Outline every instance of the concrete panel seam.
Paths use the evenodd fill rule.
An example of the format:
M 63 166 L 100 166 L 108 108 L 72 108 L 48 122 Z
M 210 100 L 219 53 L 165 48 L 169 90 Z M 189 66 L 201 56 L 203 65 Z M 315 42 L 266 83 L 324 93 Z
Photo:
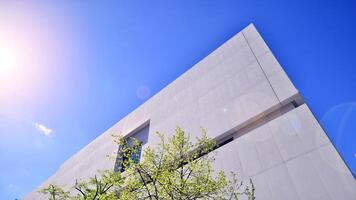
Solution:
M 330 195 L 330 191 L 327 188 L 327 187 L 322 179 L 322 178 L 319 173 L 316 173 L 316 175 L 319 179 L 323 188 L 326 192 L 326 195 L 331 199 L 333 199 L 331 193 Z M 311 167 L 317 172 L 318 169 L 316 167 L 314 163 L 315 162 L 311 162 Z M 330 144 L 330 142 L 321 146 L 316 149 L 314 150 L 316 150 L 328 144 Z M 311 150 L 310 154 L 312 152 Z M 307 158 L 310 159 L 310 157 Z
M 344 158 L 343 157 L 340 153 L 338 149 L 331 140 L 331 139 L 324 129 L 322 125 L 323 124 L 319 122 L 319 121 L 315 116 L 312 110 L 309 109 L 311 113 L 311 114 L 315 119 L 320 126 L 321 130 L 322 129 L 329 141 L 328 144 L 329 142 L 334 149 L 335 149 L 338 154 L 340 158 L 343 162 L 346 167 L 351 173 L 351 174 L 356 181 L 356 174 L 352 173 L 351 167 L 347 164 L 346 163 Z
M 247 43 L 248 46 L 256 60 L 262 71 L 270 86 L 277 99 L 280 105 L 281 103 L 281 102 L 278 96 L 271 83 L 270 82 L 270 81 L 266 73 L 263 69 L 260 62 L 252 49 L 250 44 L 248 40 L 246 38 L 242 30 L 241 32 L 242 34 Z
M 325 144 L 324 144 L 311 150 L 304 152 L 298 155 L 293 157 L 286 160 L 282 160 L 282 162 L 275 164 L 269 167 L 264 168 L 264 169 L 257 173 L 252 174 L 251 177 L 256 176 L 276 167 L 281 165 L 286 164 L 286 163 L 298 158 L 299 157 L 304 156 L 308 154 L 325 146 L 330 144 L 330 142 Z
M 301 156 L 307 155 L 308 154 L 312 152 L 325 146 L 330 144 L 330 141 L 326 143 L 319 146 L 315 147 L 312 149 L 304 152 L 292 157 L 285 160 L 284 162 L 288 162 L 297 158 Z

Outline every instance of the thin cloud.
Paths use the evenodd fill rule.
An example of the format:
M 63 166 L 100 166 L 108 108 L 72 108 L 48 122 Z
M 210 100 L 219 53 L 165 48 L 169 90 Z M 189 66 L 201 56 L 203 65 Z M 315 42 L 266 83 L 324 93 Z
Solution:
M 53 130 L 40 123 L 35 123 L 35 126 L 37 130 L 41 133 L 46 136 L 51 136 L 53 131 Z

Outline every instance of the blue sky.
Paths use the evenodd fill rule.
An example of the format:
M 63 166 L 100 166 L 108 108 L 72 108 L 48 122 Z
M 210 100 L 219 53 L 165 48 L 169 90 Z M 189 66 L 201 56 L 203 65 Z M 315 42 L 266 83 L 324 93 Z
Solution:
M 291 79 L 298 89 L 352 171 L 356 174 L 356 21 L 356 1 L 271 1 L 267 2 L 255 1 L 201 0 L 197 1 L 107 1 L 100 3 L 92 1 L 46 1 L 0 2 L 0 200 L 19 198 L 30 191 L 55 172 L 61 163 L 173 80 L 224 42 L 249 24 L 253 22 Z

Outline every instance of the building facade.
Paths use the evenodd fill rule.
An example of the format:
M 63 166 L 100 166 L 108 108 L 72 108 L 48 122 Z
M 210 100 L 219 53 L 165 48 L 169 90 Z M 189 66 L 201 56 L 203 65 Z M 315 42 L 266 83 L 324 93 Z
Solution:
M 52 183 L 68 187 L 73 186 L 77 178 L 86 178 L 94 175 L 98 170 L 107 169 L 114 169 L 115 161 L 106 158 L 106 155 L 117 152 L 117 147 L 112 139 L 112 134 L 121 134 L 125 136 L 137 136 L 143 140 L 145 145 L 153 145 L 157 143 L 156 130 L 170 137 L 177 125 L 191 134 L 192 138 L 200 135 L 200 127 L 206 129 L 208 135 L 219 143 L 227 143 L 217 149 L 216 160 L 213 164 L 216 169 L 236 172 L 241 180 L 252 178 L 256 188 L 256 198 L 263 200 L 356 200 L 356 183 L 353 176 L 304 101 L 252 23 L 245 28 L 197 64 L 89 144 L 61 165 L 57 172 L 40 186 L 25 196 L 24 199 L 41 199 L 45 198 L 36 191 L 47 184 Z

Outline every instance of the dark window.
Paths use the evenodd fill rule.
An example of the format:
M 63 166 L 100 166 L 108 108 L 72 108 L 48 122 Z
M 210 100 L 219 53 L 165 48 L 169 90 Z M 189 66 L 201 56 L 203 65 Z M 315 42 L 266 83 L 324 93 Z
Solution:
M 221 141 L 217 144 L 217 148 L 218 148 L 227 144 L 233 141 L 234 140 L 233 137 L 229 137 L 231 138 L 226 138 L 225 140 Z
M 126 155 L 128 154 L 135 163 L 137 163 L 140 161 L 142 150 L 142 146 L 143 146 L 147 143 L 148 139 L 149 128 L 149 124 L 146 125 L 137 131 L 135 131 L 126 138 L 126 143 L 129 147 L 133 145 L 133 138 L 137 139 L 140 143 L 140 145 L 135 153 L 133 151 L 132 153 L 128 152 Z M 122 148 L 126 148 L 121 146 L 120 146 L 118 150 L 118 154 L 116 159 L 115 168 L 114 167 L 115 172 L 120 171 L 120 172 L 124 172 L 125 170 L 125 166 L 123 166 L 123 162 L 124 164 L 129 158 L 121 153 L 122 151 L 121 147 Z

